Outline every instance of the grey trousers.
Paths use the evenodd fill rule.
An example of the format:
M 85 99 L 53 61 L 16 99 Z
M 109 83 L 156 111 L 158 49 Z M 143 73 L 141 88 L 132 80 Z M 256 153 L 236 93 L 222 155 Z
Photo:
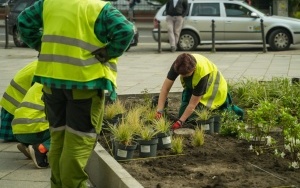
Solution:
M 184 20 L 182 16 L 169 16 L 169 14 L 166 18 L 167 25 L 168 29 L 169 41 L 171 47 L 177 47 L 178 42 L 180 35 L 181 30 L 183 25 L 183 22 Z

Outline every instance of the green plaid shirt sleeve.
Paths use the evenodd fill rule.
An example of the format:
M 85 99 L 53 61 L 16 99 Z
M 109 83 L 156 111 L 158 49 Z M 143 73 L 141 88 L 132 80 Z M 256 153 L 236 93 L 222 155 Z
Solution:
M 43 25 L 42 15 L 43 5 L 43 0 L 40 0 L 36 2 L 31 6 L 22 11 L 18 17 L 18 27 L 20 36 L 25 43 L 31 48 L 33 48 L 37 50 L 39 50 L 41 43 L 42 33 L 41 29 Z
M 133 24 L 127 20 L 125 16 L 118 10 L 109 3 L 103 8 L 103 9 L 101 13 L 96 21 L 94 30 L 97 37 L 100 41 L 104 43 L 109 43 L 106 47 L 109 57 L 113 58 L 114 57 L 118 57 L 122 55 L 129 45 L 133 37 L 134 33 L 133 28 Z
M 2 139 L 6 141 L 16 141 L 15 136 L 13 135 L 11 123 L 14 117 L 14 116 L 7 111 L 3 108 L 1 108 L 1 115 L 0 132 L 0 139 Z

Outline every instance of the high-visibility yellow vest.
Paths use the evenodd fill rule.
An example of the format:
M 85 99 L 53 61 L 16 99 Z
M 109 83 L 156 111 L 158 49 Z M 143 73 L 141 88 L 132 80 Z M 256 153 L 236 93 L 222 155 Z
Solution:
M 227 96 L 227 83 L 221 72 L 219 72 L 216 66 L 205 57 L 201 55 L 197 54 L 192 54 L 195 58 L 197 63 L 196 64 L 196 68 L 193 75 L 192 82 L 192 87 L 195 88 L 195 87 L 203 77 L 209 74 L 210 74 L 208 81 L 207 89 L 206 93 L 202 96 L 199 102 L 205 106 L 211 109 L 216 109 L 222 105 L 225 101 Z M 181 82 L 183 86 L 184 88 L 185 86 L 185 82 L 184 84 L 183 79 L 181 76 Z
M 7 111 L 11 114 L 14 115 L 14 113 L 16 109 L 19 105 L 23 99 L 31 85 L 32 85 L 32 81 L 37 64 L 37 61 L 33 61 L 17 72 L 13 79 L 11 80 L 10 84 L 7 88 L 0 102 L 0 105 Z
M 12 124 L 12 128 L 13 134 L 21 134 L 36 133 L 44 131 L 48 129 L 49 129 L 49 124 L 47 120 L 46 119 L 44 111 L 44 104 L 42 100 L 42 98 L 43 92 L 42 94 L 43 85 L 39 84 L 40 83 L 35 83 L 28 91 L 20 105 L 15 111 L 14 120 L 13 118 Z
M 44 26 L 43 28 L 42 47 L 39 57 L 39 61 L 35 75 L 42 77 L 80 82 L 86 82 L 101 78 L 109 79 L 116 87 L 117 67 L 117 58 L 110 59 L 109 62 L 99 62 L 91 53 L 96 50 L 105 46 L 106 44 L 99 41 L 94 33 L 95 23 L 101 11 L 107 2 L 96 0 L 76 0 L 64 1 L 64 6 L 61 6 L 62 1 L 56 0 L 44 0 L 43 17 Z

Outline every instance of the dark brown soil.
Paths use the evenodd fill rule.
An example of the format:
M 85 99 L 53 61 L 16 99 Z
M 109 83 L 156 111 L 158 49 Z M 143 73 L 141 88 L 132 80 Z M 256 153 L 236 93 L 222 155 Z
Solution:
M 257 155 L 253 152 L 249 151 L 250 144 L 245 141 L 230 137 L 225 137 L 217 134 L 213 135 L 205 134 L 205 142 L 203 146 L 197 147 L 192 146 L 191 142 L 191 138 L 187 137 L 185 139 L 184 151 L 182 155 L 173 155 L 171 150 L 158 150 L 156 158 L 139 158 L 136 152 L 134 159 L 130 161 L 120 163 L 126 170 L 146 188 L 210 188 L 214 187 L 223 188 L 265 188 L 269 187 L 276 188 L 300 187 L 300 169 L 296 170 L 292 170 L 288 168 L 288 160 L 277 157 L 273 154 L 273 149 L 266 149 L 263 154 Z M 175 115 L 177 111 L 180 100 L 180 95 L 175 95 L 169 98 L 169 111 Z M 105 143 L 102 135 L 100 142 L 105 148 L 108 148 Z

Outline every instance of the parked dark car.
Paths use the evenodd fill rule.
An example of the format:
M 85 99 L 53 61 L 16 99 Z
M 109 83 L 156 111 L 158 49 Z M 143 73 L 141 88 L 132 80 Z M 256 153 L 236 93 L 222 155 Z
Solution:
M 6 15 L 8 15 L 10 10 L 18 0 L 0 0 L 0 19 L 5 19 Z
M 21 39 L 18 32 L 17 25 L 17 18 L 20 13 L 26 8 L 33 4 L 33 3 L 38 0 L 15 0 L 17 1 L 15 5 L 12 7 L 10 12 L 8 16 L 8 33 L 13 36 L 13 39 L 15 46 L 20 47 L 25 47 L 27 46 Z M 128 51 L 130 47 L 135 46 L 137 47 L 139 34 L 137 29 L 135 25 L 134 26 L 134 32 L 135 34 L 130 45 L 127 50 Z
M 33 4 L 33 3 L 38 0 L 18 0 L 13 7 L 12 7 L 8 16 L 8 23 L 7 21 L 8 27 L 8 31 L 9 35 L 12 35 L 13 37 L 14 44 L 18 47 L 25 47 L 27 46 L 21 39 L 18 32 L 17 25 L 17 18 L 20 13 L 27 7 Z

